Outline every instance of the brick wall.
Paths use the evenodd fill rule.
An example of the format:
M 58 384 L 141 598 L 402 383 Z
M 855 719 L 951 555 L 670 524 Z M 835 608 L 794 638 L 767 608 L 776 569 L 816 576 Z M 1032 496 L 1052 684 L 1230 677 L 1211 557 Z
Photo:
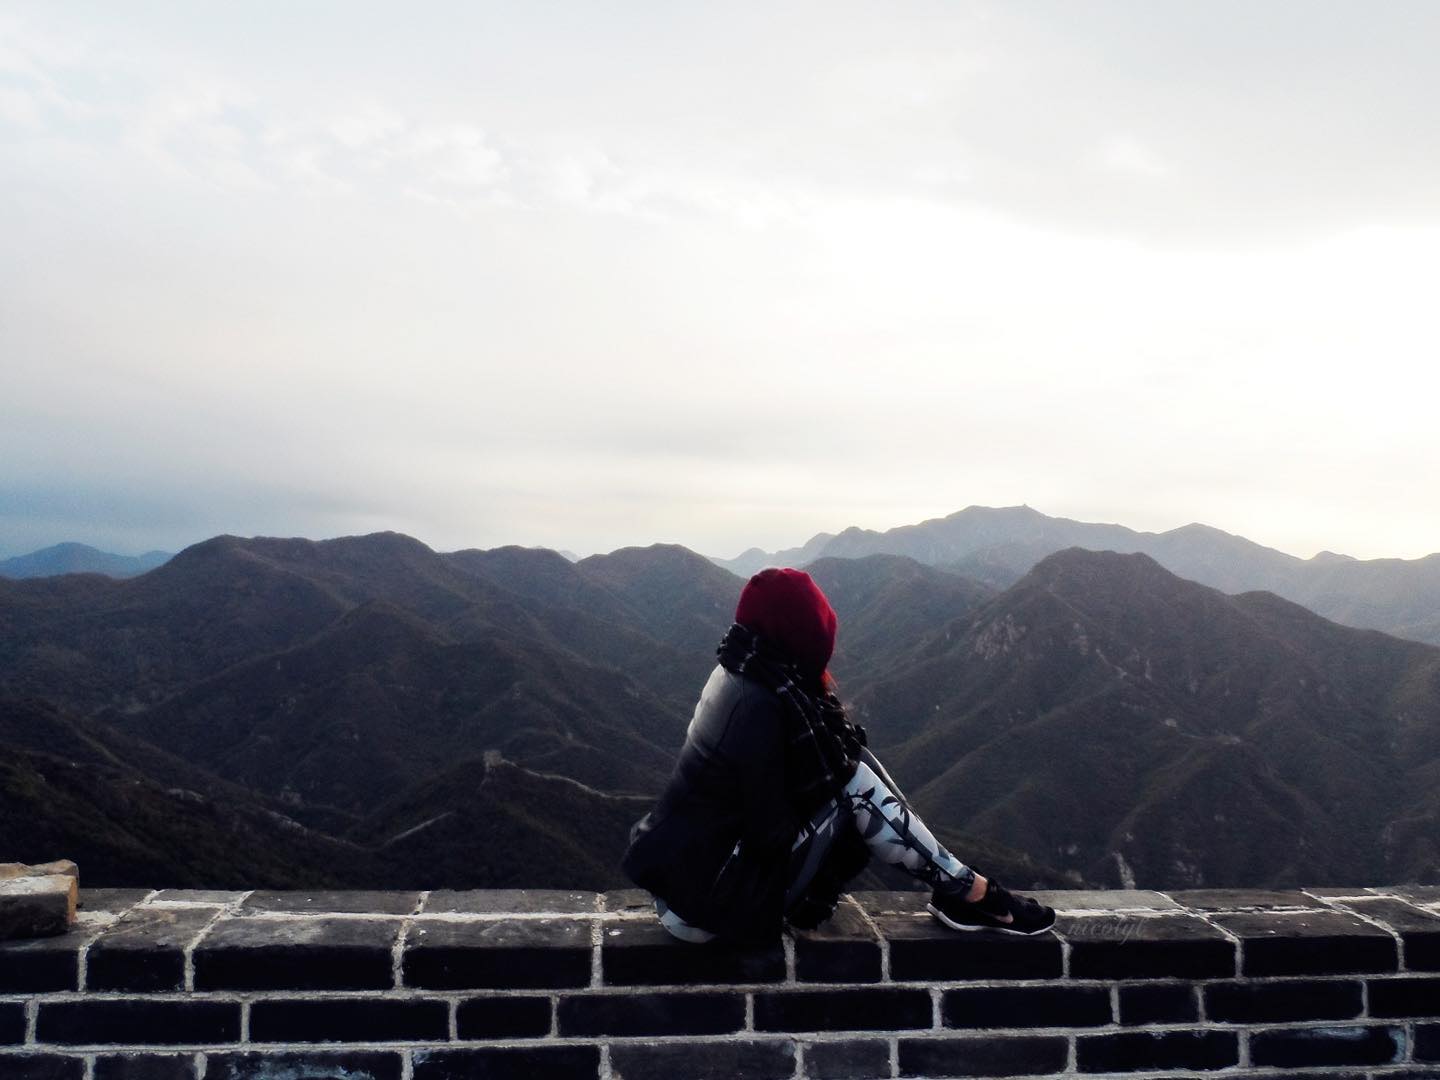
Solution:
M 1047 897 L 1062 913 L 1056 932 L 1033 939 L 949 931 L 923 914 L 921 894 L 856 893 L 825 928 L 750 951 L 675 943 L 657 926 L 640 893 L 523 892 L 317 893 L 84 890 L 79 925 L 64 937 L 0 944 L 0 1080 L 400 1080 L 606 1078 L 630 1080 L 752 1077 L 839 1078 L 1211 1073 L 1242 1077 L 1440 1077 L 1440 886 L 1350 890 L 1055 893 Z

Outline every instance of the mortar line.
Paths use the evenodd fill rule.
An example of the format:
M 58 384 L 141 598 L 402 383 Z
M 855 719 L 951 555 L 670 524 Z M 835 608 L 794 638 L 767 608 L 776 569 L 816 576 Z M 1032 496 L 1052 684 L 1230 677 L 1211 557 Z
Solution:
M 591 942 L 592 950 L 591 963 L 590 988 L 598 988 L 603 986 L 603 973 L 602 954 L 604 923 L 596 920 L 591 923 Z
M 891 973 L 889 941 L 881 931 L 873 916 L 860 904 L 847 894 L 849 900 L 859 912 L 861 919 L 875 936 L 879 946 L 881 967 L 880 980 L 881 984 L 891 982 Z
M 256 890 L 246 890 L 229 904 L 219 907 L 211 918 L 204 925 L 183 951 L 183 989 L 188 992 L 193 992 L 195 987 L 194 952 L 220 920 L 225 917 L 237 915 L 241 906 Z

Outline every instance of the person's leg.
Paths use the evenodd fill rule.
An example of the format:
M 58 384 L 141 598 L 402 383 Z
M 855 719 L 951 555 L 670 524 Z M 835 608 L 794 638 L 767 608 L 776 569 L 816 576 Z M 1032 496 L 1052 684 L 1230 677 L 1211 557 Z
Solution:
M 947 851 L 912 810 L 875 756 L 865 749 L 856 773 L 843 792 L 856 824 L 875 858 L 900 867 L 933 887 L 929 911 L 953 929 L 991 928 L 1026 934 L 1041 933 L 1054 923 L 1054 911 L 1030 898 L 1015 896 L 995 881 L 987 880 Z
M 938 891 L 968 898 L 978 884 L 983 895 L 983 879 L 944 848 L 898 793 L 878 760 L 866 750 L 843 794 L 856 825 L 874 857 L 887 864 L 898 866 Z

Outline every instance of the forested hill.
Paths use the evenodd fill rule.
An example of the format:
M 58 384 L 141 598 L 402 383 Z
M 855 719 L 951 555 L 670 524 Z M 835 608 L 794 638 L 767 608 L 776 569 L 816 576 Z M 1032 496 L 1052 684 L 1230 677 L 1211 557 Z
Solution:
M 743 579 L 675 545 L 634 548 L 573 562 L 549 551 L 515 548 L 442 554 L 397 533 L 324 541 L 218 538 L 188 548 L 160 568 L 124 582 L 91 575 L 0 582 L 0 845 L 23 861 L 69 854 L 115 883 L 309 885 L 616 887 L 626 829 L 662 785 Z M 1067 550 L 1047 557 L 1006 589 L 897 554 L 820 559 L 809 566 L 842 617 L 834 670 L 845 696 L 919 809 L 960 852 L 1018 882 L 1052 884 L 1247 885 L 1440 879 L 1440 649 L 1334 624 L 1265 592 L 1230 596 L 1174 576 L 1147 556 Z

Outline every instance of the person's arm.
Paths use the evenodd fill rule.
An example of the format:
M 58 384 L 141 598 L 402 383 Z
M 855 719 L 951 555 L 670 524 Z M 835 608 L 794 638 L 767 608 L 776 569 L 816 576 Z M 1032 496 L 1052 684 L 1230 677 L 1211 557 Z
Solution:
M 785 759 L 786 727 L 783 704 L 775 694 L 747 680 L 742 680 L 741 700 L 737 703 L 722 741 L 723 752 L 736 766 L 742 814 L 742 840 L 758 853 L 789 852 L 799 828 L 785 790 Z

